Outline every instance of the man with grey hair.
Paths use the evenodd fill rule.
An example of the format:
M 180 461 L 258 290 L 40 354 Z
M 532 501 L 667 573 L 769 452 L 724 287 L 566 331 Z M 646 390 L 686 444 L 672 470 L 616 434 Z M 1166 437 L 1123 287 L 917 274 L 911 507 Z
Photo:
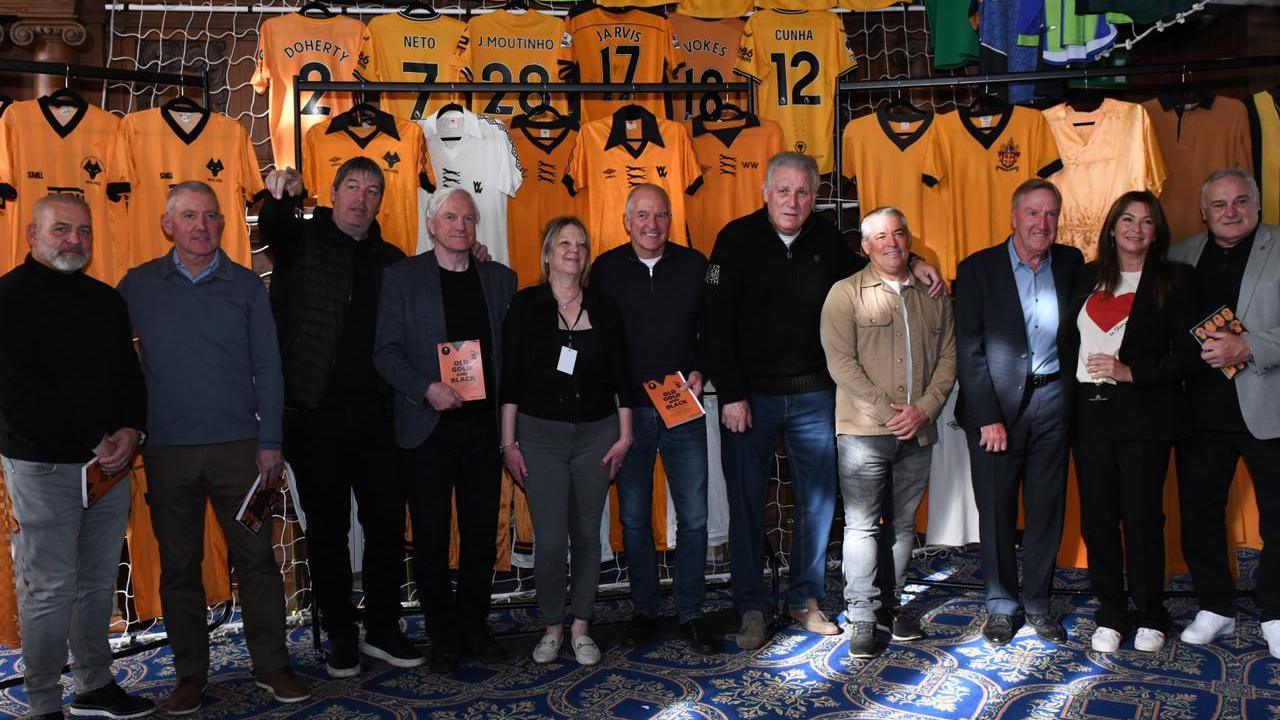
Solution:
M 270 292 L 283 366 L 284 390 L 284 452 L 296 475 L 310 557 L 325 560 L 311 563 L 311 579 L 322 626 L 329 639 L 326 668 L 329 677 L 359 676 L 361 654 L 404 668 L 422 666 L 425 657 L 400 630 L 404 545 L 404 497 L 396 471 L 390 390 L 373 367 L 373 348 L 383 271 L 405 257 L 402 251 L 384 239 L 377 219 L 385 187 L 385 174 L 375 160 L 357 156 L 340 165 L 328 194 L 329 207 L 316 207 L 310 219 L 300 217 L 305 194 L 300 175 L 290 167 L 270 172 L 265 181 L 267 197 L 259 214 L 259 229 L 274 261 Z M 359 616 L 352 602 L 353 578 L 349 540 L 352 493 L 364 541 L 360 575 L 364 598 L 363 639 L 356 624 Z
M 1178 445 L 1176 453 L 1183 529 L 1182 545 L 1201 609 L 1180 635 L 1184 642 L 1201 645 L 1235 632 L 1236 588 L 1228 563 L 1225 515 L 1228 492 L 1241 456 L 1253 477 L 1263 546 L 1254 600 L 1261 609 L 1261 632 L 1273 657 L 1280 658 L 1280 547 L 1272 546 L 1280 529 L 1280 414 L 1275 401 L 1280 395 L 1280 248 L 1280 228 L 1260 223 L 1259 189 L 1252 176 L 1238 169 L 1219 169 L 1208 176 L 1201 189 L 1201 214 L 1208 230 L 1170 247 L 1169 259 L 1194 265 L 1202 318 L 1229 307 L 1247 332 L 1239 335 L 1226 329 L 1209 333 L 1200 353 L 1205 365 L 1187 384 L 1193 428 L 1191 437 Z M 1223 370 L 1243 367 L 1229 376 Z
M 140 343 L 148 396 L 149 440 L 142 452 L 148 480 L 148 498 L 161 561 L 161 601 L 178 683 L 167 699 L 166 711 L 177 716 L 198 711 L 207 680 L 209 653 L 205 596 L 201 575 L 206 499 L 211 503 L 224 534 L 238 582 L 246 639 L 257 686 L 269 690 L 279 702 L 294 703 L 311 697 L 290 666 L 285 642 L 284 591 L 269 531 L 253 532 L 235 520 L 238 510 L 257 477 L 274 487 L 282 477 L 281 431 L 283 394 L 279 349 L 265 285 L 251 270 L 233 263 L 219 247 L 225 220 L 211 187 L 201 182 L 188 180 L 171 189 L 161 226 L 174 243 L 172 252 L 132 269 L 119 284 Z
M 126 694 L 113 680 L 108 632 L 119 558 L 130 506 L 130 490 L 127 476 L 86 509 L 81 503 L 81 468 L 93 460 L 108 474 L 126 470 L 132 462 L 146 419 L 145 390 L 124 302 L 115 290 L 82 272 L 92 256 L 92 226 L 89 206 L 77 195 L 49 195 L 36 201 L 26 235 L 32 249 L 24 262 L 0 278 L 0 422 L 0 456 L 17 531 L 11 534 L 26 689 L 31 718 L 63 718 L 61 674 L 70 647 L 75 691 L 71 714 L 118 718 L 142 717 L 155 711 L 151 700 Z
M 816 162 L 806 155 L 784 151 L 770 159 L 763 194 L 766 207 L 729 223 L 718 235 L 705 276 L 708 315 L 705 341 L 710 375 L 719 394 L 723 433 L 721 451 L 730 509 L 731 579 L 735 603 L 743 619 L 736 641 L 744 649 L 759 648 L 768 638 L 765 612 L 771 612 L 771 602 L 762 577 L 765 548 L 764 509 L 773 455 L 779 435 L 786 439 L 793 496 L 795 531 L 786 601 L 791 617 L 808 631 L 829 635 L 841 632 L 822 612 L 827 542 L 834 512 L 836 472 L 835 441 L 835 386 L 826 366 L 819 334 L 820 310 L 832 285 L 866 266 L 866 260 L 858 256 L 830 222 L 812 215 L 819 183 Z M 943 286 L 930 266 L 912 257 L 918 277 L 935 293 Z
M 382 283 L 373 356 L 374 366 L 393 391 L 392 405 L 402 484 L 409 503 L 414 535 L 414 570 L 431 645 L 430 670 L 445 673 L 455 672 L 464 653 L 484 663 L 501 662 L 507 651 L 495 642 L 487 626 L 496 540 L 502 469 L 499 447 L 498 380 L 500 376 L 502 323 L 516 287 L 516 274 L 498 262 L 481 262 L 474 254 L 479 217 L 474 197 L 462 187 L 438 191 L 428 203 L 426 221 L 433 249 L 387 269 Z M 479 350 L 479 373 L 467 396 L 441 372 L 441 359 L 469 342 Z M 455 500 L 459 533 L 457 592 L 453 592 L 449 564 L 450 528 Z
M 846 611 L 851 627 L 849 650 L 851 657 L 873 657 L 876 651 L 875 630 L 878 618 L 889 627 L 894 640 L 914 640 L 925 636 L 916 618 L 897 609 L 896 592 L 904 582 L 915 539 L 915 513 L 928 485 L 933 443 L 938 439 L 935 423 L 956 380 L 953 314 L 949 297 L 931 297 L 912 281 L 907 265 L 911 237 L 904 214 L 894 207 L 880 207 L 866 214 L 861 221 L 861 246 L 870 266 L 832 286 L 822 309 L 821 336 L 828 369 L 836 384 L 835 416 L 839 480 L 845 515 L 843 547 Z

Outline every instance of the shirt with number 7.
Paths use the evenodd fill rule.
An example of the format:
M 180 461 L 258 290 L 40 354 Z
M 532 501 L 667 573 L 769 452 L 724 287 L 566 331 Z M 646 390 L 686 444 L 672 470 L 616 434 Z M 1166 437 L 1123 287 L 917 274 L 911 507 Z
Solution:
M 828 11 L 792 11 L 770 10 L 757 12 L 748 20 L 741 39 L 735 71 L 761 83 L 757 97 L 760 117 L 774 120 L 782 126 L 785 149 L 808 155 L 816 160 L 821 174 L 834 169 L 834 114 L 839 76 L 856 67 L 856 61 L 849 47 L 841 17 Z
M 357 75 L 369 81 L 434 83 L 455 82 L 461 79 L 456 58 L 456 49 L 467 26 L 462 21 L 442 15 L 429 18 L 407 16 L 398 13 L 379 16 L 370 21 L 364 32 Z M 431 116 L 442 106 L 452 101 L 449 93 L 406 92 L 402 93 L 382 93 L 381 109 L 399 118 L 418 121 Z

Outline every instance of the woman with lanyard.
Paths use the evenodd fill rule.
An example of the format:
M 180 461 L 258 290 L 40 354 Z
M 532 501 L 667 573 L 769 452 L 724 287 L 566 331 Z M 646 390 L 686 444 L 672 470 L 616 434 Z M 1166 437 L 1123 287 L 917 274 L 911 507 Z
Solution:
M 536 663 L 550 663 L 558 657 L 563 638 L 566 588 L 565 568 L 568 545 L 572 545 L 570 604 L 573 617 L 571 647 L 580 665 L 595 665 L 602 653 L 587 632 L 595 600 L 601 555 L 600 525 L 609 486 L 631 445 L 631 411 L 617 403 L 628 377 L 621 314 L 610 297 L 584 286 L 590 259 L 587 232 L 578 218 L 564 217 L 550 221 L 544 233 L 541 254 L 545 283 L 519 291 L 512 302 L 503 325 L 502 418 L 500 449 L 506 469 L 527 493 L 535 539 L 535 588 L 546 631 L 532 653 Z

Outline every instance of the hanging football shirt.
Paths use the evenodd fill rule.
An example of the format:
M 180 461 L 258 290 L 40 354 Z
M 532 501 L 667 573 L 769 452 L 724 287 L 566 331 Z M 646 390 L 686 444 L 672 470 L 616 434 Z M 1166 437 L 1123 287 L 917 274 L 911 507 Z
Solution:
M 1022 182 L 1035 177 L 1046 178 L 1059 170 L 1062 165 L 1052 132 L 1040 111 L 1019 106 L 1011 106 L 1001 115 L 973 116 L 967 108 L 936 116 L 934 121 L 936 137 L 930 149 L 922 177 L 929 184 L 938 183 L 943 193 L 942 214 L 946 235 L 933 249 L 938 252 L 941 272 L 947 277 L 955 277 L 956 265 L 971 253 L 999 243 L 1010 234 L 1011 195 Z
M 1165 92 L 1143 104 L 1156 135 L 1168 175 L 1160 194 L 1161 204 L 1171 229 L 1172 241 L 1176 242 L 1200 232 L 1204 228 L 1199 209 L 1200 184 L 1213 170 L 1230 167 L 1252 172 L 1252 152 L 1247 111 L 1243 103 L 1233 98 L 1202 92 L 1196 94 L 1193 102 L 1186 103 Z
M 447 108 L 419 122 L 426 139 L 429 158 L 434 171 L 436 191 L 462 187 L 470 192 L 476 203 L 479 216 L 476 233 L 478 242 L 485 244 L 494 261 L 509 265 L 507 230 L 508 199 L 515 196 L 522 183 L 522 169 L 506 128 L 499 121 L 464 110 Z M 431 249 L 424 211 L 418 217 L 418 253 Z M 429 193 L 419 190 L 421 207 L 425 208 Z
M 820 174 L 830 172 L 834 166 L 833 137 L 838 77 L 856 66 L 840 16 L 827 11 L 807 12 L 787 12 L 775 10 L 756 13 L 747 21 L 738 53 L 736 71 L 762 83 L 758 93 L 760 117 L 777 121 L 783 130 L 785 149 L 809 155 L 817 161 Z
M 1126 191 L 1147 190 L 1159 195 L 1167 175 L 1158 142 L 1146 111 L 1139 105 L 1108 98 L 1093 112 L 1077 112 L 1064 103 L 1044 111 L 1062 159 L 1063 168 L 1049 178 L 1063 194 L 1063 205 L 1058 226 L 1058 242 L 1075 246 L 1083 252 L 1087 262 L 1095 257 L 1098 238 L 1107 212 L 1114 200 Z
M 567 73 L 572 63 L 572 37 L 567 33 L 563 20 L 537 12 L 514 13 L 504 9 L 492 13 L 475 16 L 468 23 L 464 34 L 457 44 L 456 61 L 466 82 L 507 83 L 551 83 Z M 562 94 L 516 93 L 472 93 L 471 109 L 478 114 L 485 114 L 505 122 L 515 115 L 529 113 L 549 100 L 559 112 L 568 113 L 569 107 L 566 96 Z
M 736 18 L 708 20 L 680 14 L 670 16 L 670 24 L 684 51 L 685 65 L 674 81 L 689 83 L 719 83 L 739 80 L 734 73 L 737 51 L 746 21 Z M 728 102 L 745 109 L 747 105 L 747 95 L 742 92 L 729 93 L 687 93 L 666 96 L 669 106 L 667 118 L 679 121 L 690 121 L 695 115 L 711 113 L 718 105 L 715 101 Z
M 862 215 L 878 207 L 892 205 L 904 213 L 913 238 L 911 249 L 935 267 L 953 266 L 958 260 L 950 257 L 951 245 L 946 239 L 947 235 L 941 191 L 924 183 L 922 177 L 927 166 L 931 146 L 935 137 L 935 114 L 926 114 L 923 120 L 894 120 L 885 106 L 878 112 L 855 119 L 846 125 L 842 138 L 842 175 L 857 182 L 857 197 Z
M 0 120 L 0 130 L 5 133 L 4 145 L 8 150 L 0 159 L 0 184 L 10 185 L 16 192 L 16 199 L 7 207 L 9 257 L 0 258 L 0 274 L 22 263 L 29 249 L 25 231 L 32 219 L 34 202 L 48 194 L 70 194 L 82 197 L 89 205 L 94 236 L 91 261 L 86 269 L 88 275 L 114 286 L 128 268 L 128 246 L 117 248 L 118 234 L 112 231 L 128 224 L 124 205 L 108 201 L 108 190 L 116 171 L 116 164 L 124 162 L 118 142 L 120 121 L 118 117 L 91 104 L 58 105 L 46 96 L 38 99 L 13 103 Z
M 16 239 L 13 234 L 11 213 L 15 212 L 13 199 L 9 197 L 10 193 L 17 191 L 10 185 L 0 187 L 0 275 L 12 268 L 10 259 L 14 256 L 13 244 Z M 12 99 L 7 96 L 0 95 L 0 164 L 8 155 L 6 133 L 2 124 L 5 112 L 12 104 Z M 5 549 L 0 547 L 0 553 Z M 4 540 L 0 539 L 0 546 Z M 0 590 L 4 585 L 0 583 Z
M 422 129 L 413 122 L 383 113 L 377 116 L 373 126 L 355 125 L 348 114 L 339 115 L 312 128 L 304 140 L 304 184 L 322 206 L 330 206 L 333 183 L 342 164 L 354 157 L 365 157 L 375 162 L 383 172 L 385 186 L 377 219 L 383 239 L 410 255 L 416 254 L 418 243 L 419 190 L 425 184 L 430 187 L 430 171 Z
M 958 0 L 925 0 L 927 20 L 929 24 L 929 35 L 934 54 L 934 69 L 952 69 L 978 61 L 980 54 L 978 35 L 969 13 L 969 3 Z
M 522 169 L 523 182 L 508 208 L 508 247 L 510 267 L 516 271 L 521 289 L 542 282 L 541 254 L 542 232 L 550 221 L 556 217 L 569 215 L 582 217 L 585 213 L 585 193 L 574 197 L 562 181 L 570 155 L 578 137 L 578 124 L 572 117 L 541 119 L 518 114 L 512 121 L 509 132 Z
M 122 120 L 120 129 L 124 163 L 119 164 L 120 180 L 129 184 L 128 266 L 136 266 L 165 254 L 173 247 L 160 225 L 170 189 L 183 181 L 201 181 L 213 189 L 226 222 L 220 246 L 234 262 L 251 268 L 252 258 L 245 208 L 263 188 L 258 161 L 244 126 L 224 115 L 208 111 L 196 113 L 154 108 L 129 114 Z
M 1095 59 L 1115 44 L 1119 32 L 1113 23 L 1130 23 L 1129 18 L 1119 14 L 1084 14 L 1076 12 L 1076 0 L 1020 0 L 1019 21 L 1019 45 L 1040 46 L 1045 63 L 1060 65 Z
M 462 21 L 447 16 L 419 17 L 397 13 L 378 16 L 370 21 L 363 33 L 358 74 L 369 80 L 388 82 L 453 82 L 460 79 L 456 51 L 466 26 Z M 397 117 L 415 120 L 425 118 L 450 101 L 449 94 L 420 92 L 416 93 L 383 93 L 382 109 Z
M 687 199 L 691 245 L 709 257 L 719 231 L 729 222 L 757 210 L 763 202 L 762 192 L 769 159 L 783 148 L 782 129 L 776 122 L 749 115 L 742 118 L 711 122 L 697 117 L 692 124 L 692 139 L 694 151 L 705 184 L 696 194 Z
M 677 13 L 700 18 L 738 18 L 749 14 L 752 10 L 753 0 L 680 0 L 676 9 Z
M 581 128 L 563 181 L 575 193 L 588 192 L 586 224 L 590 238 L 592 257 L 630 241 L 622 222 L 626 200 L 631 188 L 646 183 L 658 185 L 668 193 L 671 203 L 670 241 L 689 245 L 686 228 L 685 195 L 696 193 L 703 181 L 688 132 L 681 124 L 659 118 L 644 108 L 632 105 L 624 107 L 609 117 L 587 123 Z
M 755 0 L 755 7 L 764 10 L 776 9 L 780 10 L 793 11 L 830 10 L 836 6 L 836 0 Z
M 293 82 L 295 75 L 309 81 L 350 81 L 354 79 L 364 26 L 360 21 L 349 17 L 314 18 L 298 14 L 287 14 L 264 20 L 260 29 L 255 72 L 250 82 L 256 92 L 263 95 L 270 87 L 269 122 L 274 163 L 278 167 L 297 167 L 295 156 L 295 116 Z M 340 113 L 352 107 L 351 94 L 345 92 L 309 91 L 301 94 L 299 113 L 302 137 L 313 126 L 332 114 Z
M 1260 186 L 1262 222 L 1269 224 L 1280 224 L 1280 91 L 1264 90 L 1253 95 L 1248 104 L 1253 152 L 1254 176 Z
M 684 62 L 683 51 L 666 18 L 653 12 L 640 9 L 610 9 L 594 6 L 588 3 L 572 10 L 565 25 L 572 38 L 573 55 L 580 81 L 584 83 L 659 83 L 678 76 Z M 605 118 L 627 104 L 639 104 L 656 114 L 664 112 L 662 95 L 647 93 L 611 92 L 583 95 L 582 111 L 583 121 Z

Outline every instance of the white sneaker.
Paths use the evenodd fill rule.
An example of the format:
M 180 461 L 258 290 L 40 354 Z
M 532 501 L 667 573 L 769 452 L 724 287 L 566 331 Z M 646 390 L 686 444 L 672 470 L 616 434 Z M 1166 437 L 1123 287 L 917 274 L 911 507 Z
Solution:
M 1093 651 L 1109 653 L 1114 652 L 1118 649 L 1122 639 L 1121 634 L 1115 630 L 1104 626 L 1098 626 L 1092 636 L 1091 645 Z
M 588 635 L 580 635 L 572 640 L 571 645 L 574 652 L 575 658 L 580 665 L 587 666 L 593 666 L 599 663 L 602 657 L 601 652 L 595 642 Z
M 1134 640 L 1134 646 L 1136 650 L 1144 652 L 1157 652 L 1162 649 L 1165 641 L 1165 636 L 1163 632 L 1150 628 L 1143 627 L 1137 630 Z
M 1270 653 L 1275 658 L 1280 658 L 1280 620 L 1272 620 L 1261 623 L 1261 633 L 1264 639 L 1267 641 Z
M 562 641 L 562 637 L 547 633 L 541 639 L 535 647 L 532 653 L 532 657 L 535 663 L 540 664 L 546 664 L 552 662 L 557 659 Z
M 1180 635 L 1181 642 L 1197 645 L 1207 644 L 1217 638 L 1235 633 L 1236 622 L 1234 618 L 1220 615 L 1204 610 L 1199 610 L 1192 623 L 1185 628 Z

